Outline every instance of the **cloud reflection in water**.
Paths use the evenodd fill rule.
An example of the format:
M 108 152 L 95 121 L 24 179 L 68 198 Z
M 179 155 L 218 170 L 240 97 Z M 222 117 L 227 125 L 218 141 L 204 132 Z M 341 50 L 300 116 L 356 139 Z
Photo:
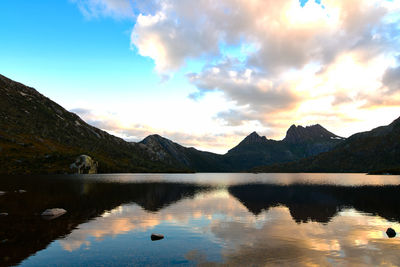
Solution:
M 180 234 L 179 238 L 182 243 L 192 242 L 187 236 L 187 232 L 205 236 L 210 243 L 217 244 L 221 249 L 221 255 L 225 264 L 231 265 L 290 264 L 302 265 L 363 264 L 379 265 L 386 264 L 395 264 L 400 261 L 399 251 L 400 247 L 399 239 L 388 239 L 385 234 L 386 228 L 390 226 L 399 231 L 400 227 L 399 223 L 391 223 L 381 217 L 361 212 L 351 208 L 342 209 L 326 223 L 309 220 L 305 222 L 297 222 L 293 219 L 292 214 L 288 207 L 280 205 L 264 209 L 258 214 L 252 213 L 236 198 L 231 195 L 226 188 L 200 193 L 192 199 L 184 199 L 172 205 L 155 212 L 147 211 L 136 204 L 130 204 L 122 205 L 104 214 L 95 220 L 82 224 L 67 237 L 59 241 L 64 250 L 73 251 L 91 245 L 91 239 L 95 237 L 95 242 L 101 242 L 106 237 L 118 238 L 125 233 L 134 236 L 138 232 L 144 232 L 162 226 L 167 239 L 176 233 Z M 199 264 L 213 264 L 205 251 L 190 250 L 185 253 L 186 258 Z

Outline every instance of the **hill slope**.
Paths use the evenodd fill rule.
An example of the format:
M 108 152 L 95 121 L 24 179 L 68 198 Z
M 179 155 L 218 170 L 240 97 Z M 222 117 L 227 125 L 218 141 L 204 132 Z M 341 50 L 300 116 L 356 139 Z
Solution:
M 139 143 L 145 145 L 151 155 L 153 155 L 155 159 L 164 161 L 172 165 L 176 165 L 200 172 L 216 172 L 231 171 L 231 166 L 227 165 L 223 160 L 223 155 L 198 150 L 194 148 L 187 148 L 158 135 L 150 135 Z
M 0 75 L 0 173 L 41 173 L 70 172 L 69 166 L 79 154 L 87 154 L 99 161 L 99 172 L 120 172 L 181 171 L 186 169 L 177 168 L 158 160 L 152 160 L 150 155 L 138 144 L 132 144 L 87 124 L 75 114 L 67 111 L 59 105 L 42 95 L 34 89 Z

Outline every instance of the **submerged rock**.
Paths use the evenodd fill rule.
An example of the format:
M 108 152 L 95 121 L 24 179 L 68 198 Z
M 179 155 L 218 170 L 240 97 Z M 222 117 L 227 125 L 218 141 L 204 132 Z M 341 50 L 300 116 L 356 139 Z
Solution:
M 2 191 L 0 191 L 0 196 L 6 194 L 6 192 Z
M 59 208 L 51 208 L 53 209 L 48 209 L 44 211 L 41 215 L 44 219 L 49 220 L 51 220 L 57 218 L 61 216 L 67 212 L 65 209 Z
M 28 191 L 24 190 L 20 190 L 22 189 L 15 191 L 18 193 L 26 193 Z
M 164 235 L 160 234 L 153 233 L 152 235 L 151 233 L 151 240 L 153 241 L 160 240 L 164 238 Z
M 2 213 L 0 213 L 0 217 L 3 217 L 8 216 L 8 213 L 4 212 Z
M 390 238 L 392 238 L 396 236 L 396 233 L 394 229 L 390 228 L 389 227 L 386 231 L 387 236 Z

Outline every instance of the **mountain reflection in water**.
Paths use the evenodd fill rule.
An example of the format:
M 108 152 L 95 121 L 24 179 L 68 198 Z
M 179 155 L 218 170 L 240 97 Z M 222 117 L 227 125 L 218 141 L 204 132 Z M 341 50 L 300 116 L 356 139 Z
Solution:
M 0 212 L 8 212 L 8 216 L 0 217 L 0 265 L 13 265 L 21 263 L 26 266 L 43 265 L 155 265 L 194 265 L 198 264 L 259 265 L 292 264 L 303 265 L 316 264 L 327 265 L 335 263 L 356 264 L 395 264 L 400 262 L 400 242 L 398 238 L 388 239 L 385 234 L 386 227 L 392 227 L 399 233 L 400 211 L 399 193 L 400 187 L 396 182 L 377 186 L 372 180 L 385 178 L 380 176 L 363 176 L 366 180 L 371 179 L 372 183 L 345 185 L 327 183 L 323 180 L 311 183 L 276 183 L 267 178 L 246 183 L 247 174 L 243 174 L 243 182 L 221 179 L 219 174 L 201 174 L 209 181 L 215 175 L 217 183 L 198 182 L 198 175 L 192 181 L 188 175 L 180 179 L 178 174 L 174 178 L 148 179 L 136 175 L 120 177 L 116 176 L 50 176 L 0 177 L 0 191 L 8 191 L 0 197 Z M 54 207 L 64 208 L 69 212 L 52 221 L 43 220 L 39 215 L 43 210 Z M 152 243 L 149 234 L 154 231 L 159 231 L 166 236 L 164 240 Z M 360 179 L 360 173 L 348 178 Z M 13 192 L 22 188 L 26 193 Z

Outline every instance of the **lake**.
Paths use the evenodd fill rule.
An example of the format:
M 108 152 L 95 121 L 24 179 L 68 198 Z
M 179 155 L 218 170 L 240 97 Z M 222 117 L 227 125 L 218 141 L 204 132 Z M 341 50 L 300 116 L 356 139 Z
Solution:
M 186 266 L 201 265 L 227 265 L 231 266 L 286 265 L 306 266 L 315 265 L 396 265 L 400 263 L 400 237 L 390 238 L 385 233 L 388 226 L 400 233 L 400 176 L 373 176 L 362 174 L 212 174 L 199 173 L 195 174 L 123 174 L 89 175 L 7 176 L 0 176 L 0 190 L 7 193 L 0 195 L 0 213 L 9 213 L 0 217 L 0 266 L 126 266 L 149 265 L 155 266 L 176 265 Z M 45 220 L 39 215 L 47 208 L 64 208 L 67 213 L 53 220 Z M 163 240 L 153 241 L 149 238 L 153 232 L 166 236 Z

